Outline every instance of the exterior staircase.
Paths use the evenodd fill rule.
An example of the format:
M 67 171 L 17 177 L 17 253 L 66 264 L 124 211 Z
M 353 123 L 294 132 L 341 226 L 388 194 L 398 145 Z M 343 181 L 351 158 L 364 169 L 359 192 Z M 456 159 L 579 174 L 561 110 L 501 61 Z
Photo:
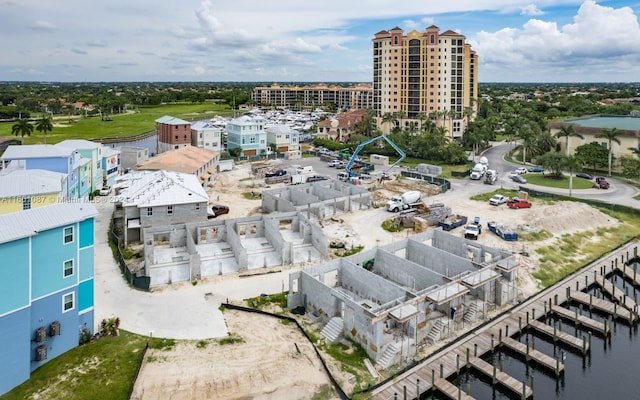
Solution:
M 387 369 L 395 363 L 396 356 L 400 353 L 401 348 L 399 344 L 395 342 L 391 342 L 386 348 L 379 360 L 378 359 L 377 364 L 383 369 Z
M 472 323 L 476 322 L 478 313 L 478 305 L 476 301 L 472 302 L 467 306 L 463 316 L 463 321 L 468 323 Z
M 437 319 L 433 326 L 430 330 L 427 336 L 428 343 L 432 344 L 440 340 L 441 336 L 442 329 L 445 325 L 445 323 L 441 320 L 443 319 Z
M 344 328 L 344 320 L 340 317 L 332 317 L 328 322 L 321 331 L 321 335 L 326 338 L 327 343 L 331 344 L 337 342 L 342 335 Z

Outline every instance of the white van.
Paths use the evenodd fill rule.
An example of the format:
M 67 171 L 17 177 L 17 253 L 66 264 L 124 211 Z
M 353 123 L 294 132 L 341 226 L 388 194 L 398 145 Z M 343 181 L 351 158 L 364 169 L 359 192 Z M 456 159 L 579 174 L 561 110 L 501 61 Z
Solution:
M 301 166 L 296 168 L 296 172 L 299 174 L 307 173 L 311 173 L 314 172 L 313 167 L 314 166 Z

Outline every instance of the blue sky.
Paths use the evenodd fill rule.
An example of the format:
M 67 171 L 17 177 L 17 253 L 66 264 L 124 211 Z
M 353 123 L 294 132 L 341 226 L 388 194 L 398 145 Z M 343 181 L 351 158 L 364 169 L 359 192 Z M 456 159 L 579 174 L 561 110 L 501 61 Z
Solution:
M 470 0 L 449 0 L 440 2 L 413 0 L 398 2 L 375 0 L 352 1 L 228 0 L 112 0 L 99 2 L 78 0 L 49 1 L 37 0 L 0 0 L 0 81 L 201 81 L 330 82 L 335 81 L 370 82 L 372 78 L 371 40 L 376 32 L 398 26 L 407 32 L 437 25 L 442 32 L 451 29 L 464 35 L 480 57 L 479 82 L 640 82 L 640 4 L 615 0 L 544 0 L 540 1 Z

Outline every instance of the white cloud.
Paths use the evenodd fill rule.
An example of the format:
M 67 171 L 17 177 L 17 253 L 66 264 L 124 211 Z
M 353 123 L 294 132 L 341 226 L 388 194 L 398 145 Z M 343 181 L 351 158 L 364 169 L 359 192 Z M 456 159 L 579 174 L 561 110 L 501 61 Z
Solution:
M 585 69 L 601 69 L 605 71 L 611 68 L 611 64 L 619 62 L 624 64 L 640 62 L 640 42 L 629 38 L 640 38 L 640 28 L 636 17 L 630 8 L 626 7 L 615 9 L 598 5 L 592 0 L 586 0 L 581 6 L 572 23 L 560 27 L 554 22 L 531 19 L 520 28 L 507 28 L 494 32 L 480 32 L 470 40 L 475 51 L 480 55 L 481 65 L 479 71 L 483 71 L 483 65 L 508 71 L 529 71 L 530 76 L 528 80 L 549 81 L 566 80 L 591 73 Z M 607 79 L 606 74 L 601 74 L 603 81 Z
M 536 16 L 545 14 L 534 4 L 530 4 L 522 8 L 521 13 L 523 15 Z
M 52 32 L 56 30 L 56 29 L 55 25 L 47 21 L 43 21 L 39 20 L 40 21 L 36 21 L 28 27 L 36 31 L 48 32 Z

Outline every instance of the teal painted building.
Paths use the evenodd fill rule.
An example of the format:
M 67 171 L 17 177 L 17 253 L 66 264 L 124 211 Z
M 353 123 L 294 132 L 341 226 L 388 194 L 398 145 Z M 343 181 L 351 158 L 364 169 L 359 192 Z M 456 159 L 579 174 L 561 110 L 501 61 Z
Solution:
M 79 345 L 79 332 L 84 328 L 94 331 L 94 218 L 97 212 L 91 203 L 59 203 L 51 205 L 8 214 L 0 215 L 0 268 L 3 277 L 0 281 L 0 370 L 0 395 L 27 380 L 33 371 L 48 361 Z

